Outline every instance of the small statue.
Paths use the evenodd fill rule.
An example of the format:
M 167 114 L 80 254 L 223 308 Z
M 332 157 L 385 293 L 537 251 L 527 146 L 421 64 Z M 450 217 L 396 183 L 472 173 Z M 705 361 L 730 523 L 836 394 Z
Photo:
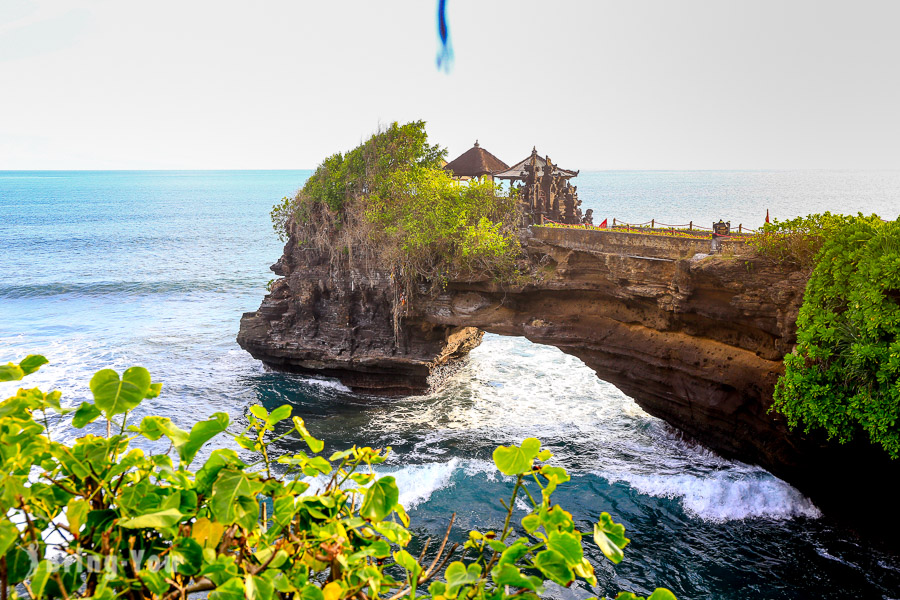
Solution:
M 593 209 L 587 209 L 582 220 L 582 224 L 587 225 L 593 226 Z

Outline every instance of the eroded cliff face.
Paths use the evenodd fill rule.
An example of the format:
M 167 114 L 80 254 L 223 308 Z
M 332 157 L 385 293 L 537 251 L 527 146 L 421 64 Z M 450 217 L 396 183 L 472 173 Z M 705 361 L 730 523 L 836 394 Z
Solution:
M 808 275 L 754 256 L 699 256 L 708 250 L 708 242 L 581 230 L 535 228 L 524 244 L 537 278 L 527 285 L 510 287 L 487 281 L 453 281 L 438 295 L 417 298 L 407 305 L 397 298 L 389 274 L 374 268 L 335 269 L 324 257 L 290 242 L 273 270 L 281 276 L 258 311 L 243 316 L 238 342 L 255 357 L 274 367 L 338 377 L 356 391 L 405 395 L 426 389 L 432 371 L 478 345 L 483 331 L 525 337 L 534 342 L 552 345 L 580 358 L 603 379 L 616 385 L 646 410 L 722 455 L 761 465 L 800 488 L 828 512 L 845 514 L 851 510 L 883 515 L 893 503 L 886 494 L 871 494 L 863 500 L 858 492 L 891 473 L 900 474 L 899 467 L 866 442 L 843 446 L 788 430 L 782 418 L 769 412 L 775 383 L 782 372 L 782 358 L 795 344 L 795 323 Z M 854 514 L 853 522 L 865 524 L 866 515 Z
M 282 278 L 276 280 L 257 312 L 243 314 L 237 340 L 240 346 L 272 368 L 336 377 L 355 391 L 377 394 L 398 395 L 417 393 L 428 388 L 430 375 L 439 367 L 466 354 L 480 343 L 484 332 L 470 327 L 407 319 L 395 320 L 395 315 L 408 310 L 405 300 L 398 296 L 389 274 L 374 267 L 336 268 L 324 253 L 300 248 L 293 238 L 285 245 L 285 253 L 271 269 Z

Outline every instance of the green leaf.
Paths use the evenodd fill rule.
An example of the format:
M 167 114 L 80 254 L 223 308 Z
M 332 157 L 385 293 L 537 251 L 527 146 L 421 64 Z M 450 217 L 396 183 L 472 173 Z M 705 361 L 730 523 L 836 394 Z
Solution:
M 541 520 L 539 514 L 531 513 L 522 518 L 521 522 L 524 529 L 529 533 L 533 533 L 541 524 Z
M 7 571 L 8 580 L 11 585 L 15 585 L 24 581 L 30 572 L 33 566 L 32 558 L 25 550 L 20 547 L 14 547 L 6 553 Z
M 128 529 L 152 528 L 157 529 L 171 527 L 180 521 L 184 516 L 180 511 L 174 508 L 168 508 L 168 509 L 156 512 L 149 513 L 119 522 L 119 526 Z
M 288 495 L 275 498 L 273 503 L 274 507 L 274 519 L 277 524 L 281 526 L 288 525 L 299 508 L 295 501 L 294 496 Z
M 535 567 L 539 569 L 543 575 L 554 582 L 567 587 L 574 579 L 574 573 L 567 563 L 566 559 L 556 551 L 548 549 L 540 552 L 535 556 L 534 563 Z
M 277 408 L 271 412 L 266 420 L 271 426 L 291 416 L 292 408 L 290 405 L 282 405 Z
M 219 521 L 226 524 L 231 524 L 241 520 L 253 524 L 258 517 L 258 505 L 254 495 L 254 487 L 243 472 L 228 468 L 221 470 L 212 488 L 212 495 L 210 506 L 214 517 Z M 254 513 L 254 509 L 250 507 L 256 507 L 255 514 L 250 515 L 251 520 L 247 518 L 249 513 Z
M 302 470 L 308 476 L 316 476 L 318 473 L 327 474 L 331 472 L 332 468 L 331 464 L 327 460 L 320 456 L 315 456 L 310 458 Z
M 665 588 L 656 588 L 653 593 L 649 596 L 647 600 L 677 600 L 674 594 L 669 590 Z
M 165 576 L 163 572 L 159 571 L 154 571 L 147 569 L 143 569 L 137 574 L 142 583 L 155 595 L 162 597 L 165 592 L 167 592 L 170 586 L 165 580 Z
M 593 566 L 587 559 L 583 559 L 580 564 L 576 565 L 573 569 L 574 573 L 586 581 L 591 585 L 596 586 L 597 584 L 597 580 Z
M 24 371 L 22 370 L 20 366 L 11 362 L 4 365 L 0 365 L 0 382 L 17 381 L 22 379 L 25 375 Z
M 256 404 L 258 405 L 252 405 L 249 410 L 252 415 L 265 422 L 268 418 L 269 413 L 263 406 Z
M 210 600 L 245 600 L 244 585 L 243 580 L 239 577 L 233 577 L 218 587 L 214 590 L 210 592 L 209 596 Z
M 399 490 L 393 476 L 386 476 L 376 480 L 367 491 L 360 509 L 359 514 L 363 517 L 375 521 L 382 521 L 393 511 L 399 499 Z
M 570 477 L 565 468 L 556 466 L 544 465 L 540 469 L 540 473 L 545 476 L 549 480 L 555 477 L 556 483 L 564 483 L 570 481 Z
M 53 570 L 53 565 L 47 560 L 41 560 L 31 577 L 30 585 L 34 598 L 39 598 L 43 596 L 46 585 Z
M 564 557 L 567 565 L 573 568 L 581 563 L 584 557 L 580 538 L 580 534 L 553 531 L 548 534 L 547 548 L 557 552 Z
M 354 454 L 354 448 L 352 448 L 342 451 L 336 451 L 329 457 L 328 461 L 334 461 L 344 459 L 349 457 Z M 296 417 L 295 419 L 295 425 L 296 423 Z
M 316 453 L 321 452 L 324 447 L 324 443 L 310 435 L 310 434 L 306 427 L 303 419 L 298 417 L 293 417 L 292 421 L 295 428 L 307 444 L 312 452 Z M 330 460 L 336 460 L 335 455 L 333 455 Z
M 382 521 L 380 522 L 373 522 L 372 526 L 390 542 L 402 546 L 406 546 L 411 539 L 411 535 L 408 530 L 398 524 L 391 521 Z
M 0 521 L 0 555 L 5 555 L 9 549 L 17 539 L 19 534 L 18 528 L 14 524 L 7 520 Z
M 272 600 L 274 592 L 273 585 L 261 577 L 252 575 L 247 575 L 245 581 L 246 600 Z
M 530 472 L 533 461 L 540 451 L 540 441 L 535 438 L 526 438 L 520 446 L 498 446 L 493 453 L 493 459 L 498 469 L 503 473 L 507 475 L 515 475 Z
M 372 473 L 354 473 L 350 475 L 351 479 L 360 486 L 365 486 L 369 484 L 376 476 Z
M 87 515 L 91 508 L 90 504 L 87 500 L 75 498 L 69 501 L 66 508 L 66 516 L 70 531 L 77 534 L 84 523 Z
M 87 402 L 83 402 L 76 411 L 75 411 L 72 422 L 73 427 L 79 429 L 84 427 L 95 420 L 101 415 L 101 411 L 93 404 Z
M 524 541 L 518 540 L 501 553 L 498 563 L 499 565 L 508 564 L 515 564 L 523 557 L 527 555 L 530 549 Z
M 213 450 L 201 469 L 197 472 L 195 480 L 195 488 L 197 492 L 206 495 L 210 494 L 214 483 L 222 469 L 229 467 L 236 469 L 240 469 L 246 466 L 244 462 L 240 460 L 235 450 L 228 448 Z
M 139 430 L 142 435 L 151 441 L 155 441 L 164 435 L 170 439 L 174 445 L 179 445 L 185 443 L 188 438 L 188 432 L 179 428 L 172 422 L 170 418 L 155 416 L 147 416 L 142 419 Z
M 447 585 L 450 589 L 458 588 L 463 585 L 474 583 L 478 581 L 482 571 L 481 566 L 475 563 L 470 564 L 468 568 L 461 561 L 453 561 L 447 568 L 445 572 L 445 577 Z
M 542 524 L 546 532 L 555 531 L 562 531 L 575 532 L 573 516 L 569 512 L 564 510 L 557 504 L 548 508 L 546 504 L 540 507 L 539 513 Z
M 203 561 L 203 555 L 202 548 L 199 543 L 190 538 L 180 538 L 172 547 L 170 552 L 176 571 L 183 575 L 192 575 L 200 571 Z
M 187 441 L 181 445 L 177 447 L 180 459 L 186 464 L 190 464 L 202 446 L 215 436 L 227 429 L 230 421 L 229 416 L 223 412 L 218 412 L 213 415 L 211 419 L 199 422 L 194 425 L 191 430 Z
M 28 375 L 38 370 L 43 365 L 49 363 L 48 359 L 41 355 L 28 355 L 26 358 L 19 362 L 19 366 L 25 375 Z
M 201 572 L 201 575 L 205 576 L 218 586 L 220 586 L 239 575 L 238 569 L 234 555 L 224 555 L 220 554 L 210 560 L 211 557 L 204 557 L 207 563 Z M 215 551 L 211 549 L 207 552 L 211 552 L 215 556 Z
M 324 595 L 319 587 L 312 584 L 306 584 L 301 590 L 299 596 L 301 600 L 324 600 Z
M 64 414 L 71 411 L 62 409 L 60 404 L 61 392 L 57 391 L 53 391 L 45 395 L 43 399 L 43 408 L 49 408 L 59 413 Z
M 501 564 L 494 568 L 491 573 L 494 582 L 499 586 L 504 586 L 508 585 L 513 587 L 529 589 L 539 594 L 543 593 L 542 580 L 535 576 L 526 576 L 521 573 L 520 569 L 511 564 Z
M 393 557 L 396 563 L 408 571 L 411 577 L 416 577 L 422 568 L 411 554 L 405 550 L 401 549 L 393 553 Z
M 594 539 L 598 546 L 607 558 L 617 565 L 624 557 L 622 550 L 628 544 L 630 540 L 624 537 L 625 529 L 623 525 L 614 522 L 608 513 L 604 512 L 600 516 L 600 521 L 594 525 Z
M 94 397 L 95 405 L 109 418 L 117 414 L 128 412 L 137 406 L 145 397 L 150 389 L 151 381 L 150 373 L 144 367 L 131 367 L 124 372 L 120 381 L 118 373 L 110 369 L 105 369 L 96 373 L 90 381 L 90 388 Z
M 322 451 L 324 447 L 324 442 L 313 437 L 308 435 L 302 437 L 312 452 L 317 453 Z

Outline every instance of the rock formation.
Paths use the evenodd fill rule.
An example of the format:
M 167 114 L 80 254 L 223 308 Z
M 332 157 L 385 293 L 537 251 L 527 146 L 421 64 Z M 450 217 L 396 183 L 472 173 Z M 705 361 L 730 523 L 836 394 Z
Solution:
M 487 281 L 451 281 L 441 293 L 409 302 L 396 296 L 390 275 L 373 266 L 335 269 L 321 253 L 302 249 L 291 239 L 273 271 L 280 276 L 258 311 L 243 315 L 238 341 L 242 347 L 271 367 L 336 376 L 356 391 L 402 395 L 426 389 L 431 371 L 477 346 L 483 331 L 523 336 L 537 343 L 553 345 L 575 356 L 634 399 L 647 412 L 662 419 L 722 455 L 761 465 L 811 496 L 823 510 L 853 518 L 855 524 L 864 526 L 866 515 L 887 514 L 887 494 L 860 497 L 860 492 L 899 468 L 866 442 L 843 446 L 788 430 L 782 418 L 769 413 L 774 385 L 782 371 L 782 358 L 795 343 L 795 321 L 802 299 L 807 275 L 755 256 L 703 256 L 710 242 L 587 230 L 536 228 L 524 242 L 529 261 L 539 278 L 526 285 L 510 287 Z

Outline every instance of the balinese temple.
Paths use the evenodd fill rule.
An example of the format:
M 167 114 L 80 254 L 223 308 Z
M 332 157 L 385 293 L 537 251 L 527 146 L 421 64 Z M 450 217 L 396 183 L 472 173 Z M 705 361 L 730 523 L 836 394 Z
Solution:
M 580 208 L 581 201 L 577 198 L 577 187 L 570 184 L 569 180 L 577 176 L 579 172 L 565 169 L 553 164 L 549 156 L 540 157 L 535 147 L 529 157 L 505 170 L 493 173 L 493 178 L 509 180 L 512 188 L 518 190 L 520 199 L 525 203 L 525 211 L 531 215 L 534 223 L 540 224 L 549 221 L 568 224 L 579 224 L 586 221 L 582 216 Z M 515 181 L 523 182 L 515 187 Z
M 464 181 L 476 177 L 486 177 L 493 180 L 494 174 L 509 169 L 508 165 L 486 150 L 481 148 L 477 140 L 473 147 L 443 167 L 456 178 Z

